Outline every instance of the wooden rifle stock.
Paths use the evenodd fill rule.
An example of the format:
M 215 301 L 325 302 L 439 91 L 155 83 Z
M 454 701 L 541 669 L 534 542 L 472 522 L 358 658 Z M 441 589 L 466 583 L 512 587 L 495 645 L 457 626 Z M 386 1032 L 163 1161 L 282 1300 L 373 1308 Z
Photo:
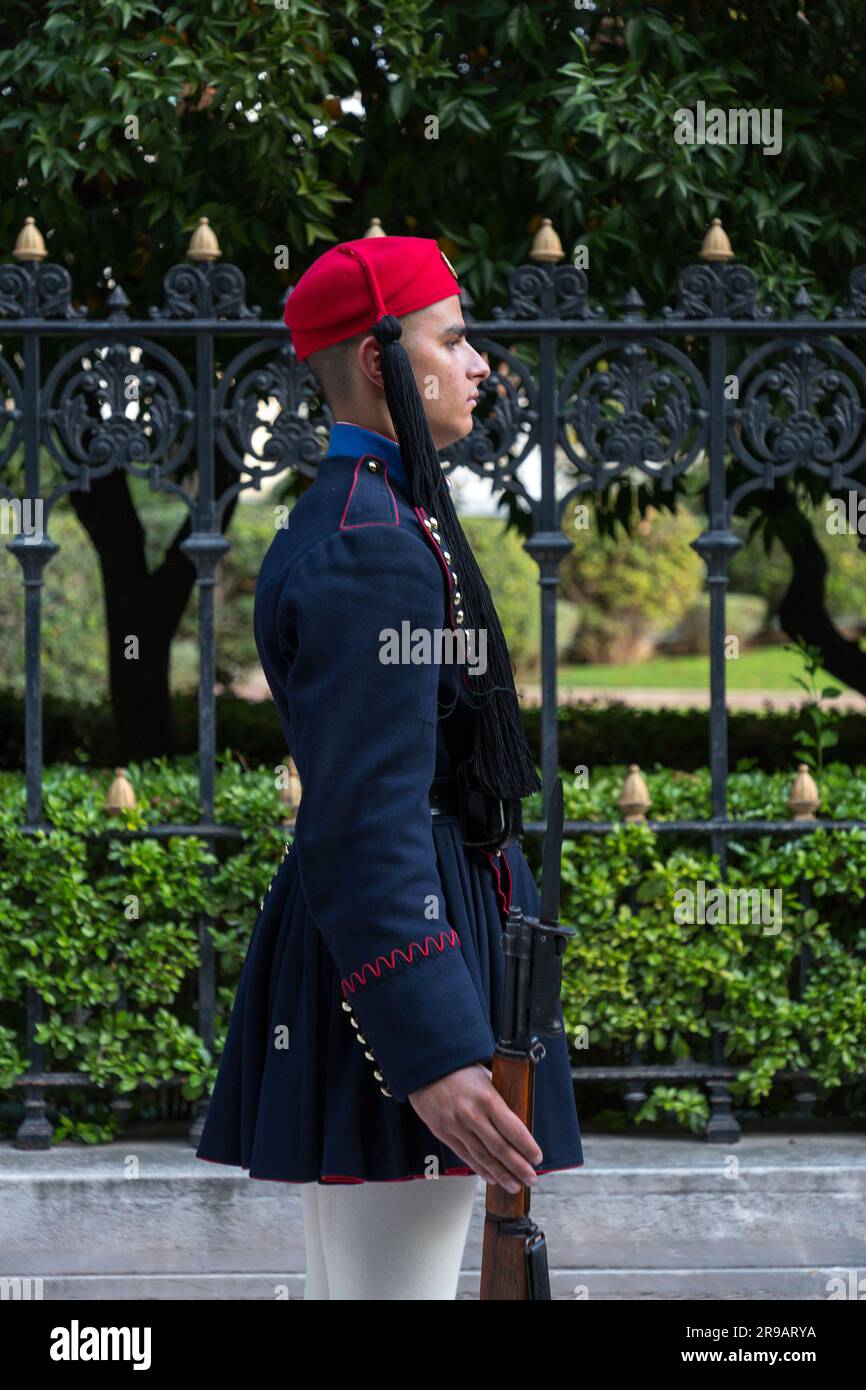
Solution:
M 576 930 L 558 921 L 564 809 L 561 777 L 556 779 L 550 800 L 543 856 L 543 881 L 538 918 L 526 914 L 514 903 L 509 908 L 502 937 L 505 966 L 501 1018 L 492 1064 L 492 1084 L 531 1134 L 533 1125 L 535 1067 L 546 1056 L 542 1036 L 561 1037 L 563 1030 L 561 1015 L 562 960 L 568 939 Z M 539 1301 L 551 1299 L 545 1237 L 530 1217 L 530 1188 L 523 1184 L 516 1195 L 497 1184 L 487 1185 L 480 1293 L 480 1300 Z
M 502 1232 L 499 1222 L 528 1218 L 530 1206 L 530 1189 L 523 1184 L 518 1194 L 511 1194 L 498 1184 L 487 1184 L 480 1293 L 480 1300 L 529 1301 L 530 1295 L 525 1231 L 509 1234 Z M 533 1119 L 534 1082 L 534 1064 L 527 1058 L 505 1057 L 494 1053 L 492 1069 L 493 1084 L 514 1113 L 531 1131 Z

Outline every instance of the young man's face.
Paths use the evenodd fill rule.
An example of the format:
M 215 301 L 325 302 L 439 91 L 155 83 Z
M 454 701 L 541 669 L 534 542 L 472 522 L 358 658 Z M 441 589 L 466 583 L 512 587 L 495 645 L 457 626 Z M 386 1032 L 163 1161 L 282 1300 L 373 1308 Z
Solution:
M 440 450 L 466 436 L 472 430 L 472 415 L 477 403 L 480 384 L 490 375 L 491 367 L 468 342 L 459 297 L 455 294 L 409 316 L 404 322 L 402 342 L 408 352 L 434 444 Z

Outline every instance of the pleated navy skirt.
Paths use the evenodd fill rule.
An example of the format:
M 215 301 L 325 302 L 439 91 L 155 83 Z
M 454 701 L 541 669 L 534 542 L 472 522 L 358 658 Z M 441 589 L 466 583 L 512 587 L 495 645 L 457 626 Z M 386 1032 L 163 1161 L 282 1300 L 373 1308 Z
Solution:
M 239 981 L 223 1054 L 196 1156 L 202 1160 L 238 1166 L 252 1178 L 278 1181 L 336 1183 L 404 1180 L 474 1171 L 427 1128 L 410 1104 L 383 1095 L 342 1003 L 341 979 L 305 903 L 299 878 L 296 847 L 291 844 L 256 921 Z M 455 929 L 466 964 L 498 1037 L 505 961 L 500 940 L 504 918 L 512 901 L 534 916 L 539 912 L 539 892 L 519 842 L 496 854 L 464 846 L 455 816 L 433 816 L 433 835 L 447 921 Z M 580 1167 L 584 1162 L 566 1039 L 564 1035 L 543 1039 L 547 1055 L 536 1065 L 533 1133 L 543 1153 L 538 1173 Z M 287 1046 L 274 1046 L 278 1030 L 288 1028 Z

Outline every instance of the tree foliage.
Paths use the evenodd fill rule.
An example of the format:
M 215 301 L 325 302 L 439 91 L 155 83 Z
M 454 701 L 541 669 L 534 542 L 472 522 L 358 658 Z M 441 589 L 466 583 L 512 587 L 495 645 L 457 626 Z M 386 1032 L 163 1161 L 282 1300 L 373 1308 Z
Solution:
M 143 303 L 158 302 L 161 278 L 200 216 L 210 217 L 227 259 L 240 264 L 267 317 L 278 312 L 274 247 L 288 245 L 292 262 L 281 274 L 283 288 L 327 242 L 362 234 L 373 215 L 390 231 L 441 236 L 476 301 L 488 307 L 502 298 L 507 268 L 525 258 L 542 214 L 552 217 L 568 251 L 578 240 L 590 248 L 595 293 L 615 305 L 633 282 L 647 296 L 666 299 L 679 267 L 693 257 L 710 217 L 721 215 L 741 259 L 765 270 L 771 292 L 789 293 L 805 282 L 813 295 L 839 295 L 840 266 L 854 264 L 866 248 L 863 181 L 854 176 L 866 154 L 862 112 L 866 95 L 864 0 L 776 0 L 732 6 L 710 0 L 620 1 L 586 10 L 560 0 L 477 0 L 446 7 L 429 0 L 343 0 L 339 7 L 305 0 L 211 0 L 207 7 L 142 0 L 48 0 L 35 10 L 26 0 L 10 0 L 0 24 L 0 143 L 7 196 L 0 210 L 3 243 L 10 249 L 26 214 L 36 215 L 56 259 L 73 261 L 78 294 L 91 298 L 107 266 L 127 291 L 138 285 Z M 781 108 L 785 143 L 775 158 L 754 146 L 675 145 L 672 113 L 701 99 L 709 105 Z
M 678 269 L 694 260 L 709 219 L 721 216 L 740 260 L 760 271 L 762 290 L 784 307 L 801 284 L 807 286 L 819 314 L 844 297 L 846 271 L 866 256 L 866 188 L 857 175 L 866 154 L 862 112 L 866 95 L 866 0 L 752 0 L 735 6 L 715 0 L 619 0 L 585 9 L 565 0 L 468 0 L 458 7 L 422 0 L 344 0 L 339 6 L 308 0 L 210 0 L 206 6 L 143 0 L 9 0 L 0 19 L 0 149 L 5 197 L 0 204 L 0 237 L 9 254 L 26 215 L 34 216 L 54 260 L 71 268 L 76 299 L 98 314 L 110 289 L 120 283 L 141 315 L 162 300 L 162 277 L 182 256 L 199 217 L 209 217 L 226 259 L 245 273 L 249 301 L 273 319 L 288 286 L 328 243 L 361 235 L 374 215 L 388 232 L 437 235 L 482 314 L 505 300 L 508 268 L 525 260 L 542 216 L 551 216 L 569 256 L 578 243 L 589 249 L 591 296 L 615 313 L 632 284 L 654 309 L 671 299 Z M 156 571 L 144 564 L 145 541 L 123 474 L 114 474 L 70 500 L 101 556 L 111 630 L 129 630 L 112 594 L 152 615 L 151 649 L 158 653 L 147 695 L 153 728 L 130 716 L 143 682 L 125 716 L 136 755 L 157 751 L 167 740 L 169 647 L 195 580 L 178 532 Z M 834 674 L 866 690 L 866 657 L 839 638 L 824 608 L 822 557 L 790 483 L 763 498 L 757 522 L 769 546 L 776 536 L 795 562 L 795 585 L 781 609 L 788 631 L 821 647 Z M 709 106 L 779 109 L 785 138 L 777 156 L 756 145 L 678 145 L 672 136 L 676 113 L 703 101 Z M 597 519 L 614 533 L 633 509 L 625 487 Z M 638 508 L 660 500 L 643 488 Z

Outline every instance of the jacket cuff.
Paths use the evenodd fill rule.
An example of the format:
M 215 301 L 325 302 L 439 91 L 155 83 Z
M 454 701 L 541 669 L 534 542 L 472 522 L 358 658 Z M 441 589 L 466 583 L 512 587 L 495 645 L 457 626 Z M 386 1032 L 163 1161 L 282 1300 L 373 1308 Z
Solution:
M 428 938 L 429 954 L 393 971 L 379 958 L 380 975 L 364 971 L 363 982 L 357 974 L 343 984 L 343 997 L 349 1002 L 392 1098 L 402 1102 L 413 1092 L 457 1070 L 481 1061 L 490 1066 L 496 1041 L 469 974 L 458 944 L 438 952 L 433 944 L 440 938 Z

